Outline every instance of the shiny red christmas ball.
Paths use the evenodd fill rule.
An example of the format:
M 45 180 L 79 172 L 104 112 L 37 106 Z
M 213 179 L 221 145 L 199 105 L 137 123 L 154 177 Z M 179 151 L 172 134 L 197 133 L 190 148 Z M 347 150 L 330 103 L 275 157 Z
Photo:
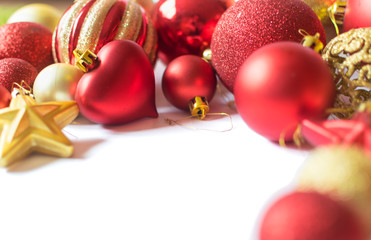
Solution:
M 362 240 L 366 239 L 358 221 L 346 206 L 342 205 L 329 197 L 315 192 L 294 192 L 282 197 L 272 204 L 263 218 L 260 229 L 260 240 L 339 240 Z
M 8 107 L 11 99 L 11 95 L 9 91 L 4 87 L 1 84 L 0 87 L 0 109 L 7 107 Z
M 0 59 L 7 58 L 19 58 L 31 63 L 39 72 L 45 67 L 53 63 L 52 50 L 52 33 L 45 27 L 41 25 L 36 23 L 26 22 L 18 22 L 4 25 L 0 27 Z
M 352 29 L 361 28 L 371 27 L 371 16 L 369 11 L 371 8 L 371 1 L 367 0 L 348 0 L 347 3 L 344 19 L 343 30 L 344 32 L 348 31 Z
M 334 101 L 335 91 L 335 84 L 329 68 L 320 55 L 311 49 L 294 42 L 277 42 L 263 47 L 254 52 L 243 64 L 239 70 L 235 86 L 235 100 L 237 109 L 243 119 L 253 130 L 271 140 L 275 141 L 279 140 L 282 133 L 286 135 L 285 139 L 288 141 L 292 140 L 293 133 L 302 119 L 320 119 L 326 117 L 326 109 L 331 108 Z
M 92 121 L 104 124 L 122 124 L 142 118 L 147 117 L 157 117 L 158 115 L 155 104 L 155 80 L 154 73 L 151 62 L 141 47 L 133 41 L 127 40 L 117 40 L 106 44 L 97 55 L 98 59 L 94 69 L 83 75 L 78 84 L 76 90 L 75 99 L 83 115 Z
M 239 0 L 224 13 L 217 24 L 211 43 L 212 57 L 212 63 L 225 86 L 233 93 L 234 85 L 238 69 L 251 53 L 263 46 L 278 41 L 290 41 L 301 42 L 303 36 L 299 34 L 299 29 L 302 29 L 313 35 L 320 32 L 321 41 L 325 44 L 326 40 L 325 32 L 319 19 L 313 10 L 306 4 L 300 0 L 286 0 L 282 1 L 272 0 Z
M 225 11 L 232 3 L 230 0 L 160 0 L 155 4 L 152 16 L 159 35 L 159 41 L 160 59 L 167 63 L 179 56 L 189 54 L 202 56 L 204 50 L 210 47 L 211 38 L 218 20 Z
M 180 109 L 189 110 L 188 104 L 190 100 L 198 96 L 201 97 L 206 97 L 208 101 L 211 101 L 215 93 L 217 81 L 215 74 L 210 64 L 200 57 L 192 55 L 185 55 L 175 59 L 169 64 L 164 73 L 162 80 L 162 87 L 164 95 L 171 104 Z
M 38 72 L 34 66 L 27 62 L 21 59 L 15 58 L 6 58 L 0 60 L 0 85 L 4 86 L 9 92 L 12 92 L 13 83 L 18 83 L 19 85 L 23 81 L 31 87 L 33 86 L 34 81 L 38 74 Z

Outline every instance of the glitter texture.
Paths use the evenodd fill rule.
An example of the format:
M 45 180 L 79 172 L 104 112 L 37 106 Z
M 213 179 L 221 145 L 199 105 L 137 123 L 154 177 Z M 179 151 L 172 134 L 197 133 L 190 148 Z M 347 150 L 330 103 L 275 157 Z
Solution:
M 72 27 L 75 19 L 78 15 L 81 10 L 90 0 L 80 0 L 73 4 L 66 12 L 61 19 L 59 24 L 55 33 L 54 40 L 52 41 L 57 41 L 58 43 L 58 47 L 54 47 L 55 43 L 53 45 L 53 54 L 56 62 L 58 62 L 56 57 L 58 53 L 59 54 L 59 58 L 61 62 L 70 63 L 69 54 L 69 50 L 70 36 L 72 31 Z
M 156 59 L 157 51 L 157 33 L 148 18 L 142 11 L 139 5 L 133 1 L 119 0 L 100 0 L 95 2 L 87 14 L 81 27 L 80 33 L 72 38 L 78 38 L 76 49 L 84 50 L 89 49 L 95 52 L 95 49 L 99 40 L 102 28 L 107 27 L 108 22 L 106 22 L 108 14 L 116 2 L 123 2 L 127 3 L 125 10 L 122 19 L 116 35 L 113 39 L 116 40 L 121 40 L 125 39 L 130 40 L 137 41 L 139 34 L 144 31 L 141 29 L 147 29 L 142 46 L 150 60 L 154 64 Z M 66 63 L 71 63 L 69 45 L 70 41 L 72 41 L 71 36 L 72 28 L 84 6 L 92 0 L 80 0 L 82 1 L 77 1 L 66 11 L 61 20 L 55 33 L 54 45 L 54 59 Z M 143 22 L 143 17 L 147 19 L 147 23 Z M 143 24 L 147 24 L 147 26 L 143 26 Z
M 139 6 L 133 2 L 128 2 L 123 19 L 117 34 L 114 40 L 127 39 L 135 41 L 137 38 L 143 21 L 141 12 Z
M 0 59 L 9 58 L 19 58 L 31 63 L 39 72 L 45 67 L 53 63 L 52 50 L 52 33 L 45 27 L 41 25 L 36 23 L 26 22 L 20 22 L 18 23 L 14 23 L 3 25 L 0 29 Z
M 299 29 L 304 29 L 310 34 L 320 33 L 322 42 L 326 43 L 325 33 L 320 21 L 317 16 L 310 7 L 300 0 L 287 0 L 283 1 L 269 0 L 240 0 L 230 7 L 222 16 L 217 25 L 211 41 L 212 59 L 212 63 L 223 83 L 232 92 L 237 73 L 239 68 L 246 58 L 255 50 L 267 44 L 279 41 L 293 41 L 300 42 L 303 38 L 298 32 Z
M 29 63 L 21 59 L 15 58 L 7 58 L 0 60 L 0 85 L 4 86 L 9 92 L 12 92 L 12 88 L 13 82 L 20 84 L 23 80 L 27 84 L 32 87 L 34 81 L 37 76 L 38 72 L 35 67 L 34 67 Z
M 80 34 L 78 38 L 78 43 L 76 48 L 82 51 L 90 50 L 94 52 L 99 39 L 99 38 L 104 21 L 109 11 L 113 5 L 117 0 L 102 0 L 96 2 L 92 7 L 88 13 L 82 26 Z

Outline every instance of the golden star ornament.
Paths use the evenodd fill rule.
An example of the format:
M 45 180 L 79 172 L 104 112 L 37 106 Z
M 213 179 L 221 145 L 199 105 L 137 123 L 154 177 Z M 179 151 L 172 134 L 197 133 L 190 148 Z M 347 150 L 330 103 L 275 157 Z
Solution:
M 15 95 L 13 91 L 13 97 L 8 108 L 0 109 L 0 167 L 7 167 L 25 157 L 34 151 L 59 157 L 70 157 L 73 153 L 73 146 L 67 137 L 62 133 L 61 129 L 68 125 L 77 117 L 79 112 L 78 107 L 75 101 L 59 102 L 50 102 L 38 104 L 32 97 L 29 91 L 20 87 Z

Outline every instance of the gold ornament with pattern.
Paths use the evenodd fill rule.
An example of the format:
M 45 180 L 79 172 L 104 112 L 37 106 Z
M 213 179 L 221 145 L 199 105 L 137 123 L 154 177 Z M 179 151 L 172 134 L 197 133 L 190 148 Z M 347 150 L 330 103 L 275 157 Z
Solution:
M 354 29 L 340 35 L 332 40 L 325 48 L 322 54 L 323 59 L 326 61 L 331 69 L 334 76 L 337 90 L 335 104 L 335 115 L 340 118 L 350 118 L 352 115 L 358 108 L 360 104 L 371 99 L 371 54 L 370 50 L 371 46 L 371 28 L 361 28 L 359 29 Z

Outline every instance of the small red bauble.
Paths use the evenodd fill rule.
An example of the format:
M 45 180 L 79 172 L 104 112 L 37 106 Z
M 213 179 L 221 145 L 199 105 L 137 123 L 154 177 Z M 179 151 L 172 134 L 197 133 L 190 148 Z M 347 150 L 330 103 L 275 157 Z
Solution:
M 223 0 L 161 0 L 155 4 L 152 16 L 159 35 L 159 42 L 160 58 L 167 64 L 178 56 L 190 54 L 195 55 L 202 56 L 204 50 L 210 47 L 211 38 L 218 20 L 225 11 L 232 3 L 231 1 Z
M 311 35 L 319 33 L 322 43 L 326 44 L 326 38 L 324 29 L 319 19 L 313 10 L 306 4 L 300 0 L 286 0 L 282 1 L 272 0 L 239 0 L 226 11 L 220 19 L 216 27 L 211 41 L 212 59 L 212 63 L 225 86 L 233 93 L 234 85 L 238 69 L 251 53 L 263 46 L 278 41 L 290 41 L 301 42 L 303 36 L 298 33 L 301 28 Z
M 350 240 L 365 240 L 364 235 L 359 223 L 353 214 L 348 208 L 333 200 L 329 197 L 315 192 L 294 192 L 282 197 L 278 200 L 269 208 L 264 217 L 260 229 L 260 240 Z
M 215 93 L 217 83 L 215 74 L 210 64 L 198 56 L 190 55 L 185 55 L 175 59 L 169 64 L 164 73 L 162 80 L 162 87 L 164 95 L 171 104 L 180 109 L 189 110 L 188 104 L 190 100 L 198 96 L 202 97 L 206 97 L 208 101 L 211 101 Z
M 147 117 L 157 117 L 158 115 L 155 105 L 155 81 L 153 69 L 151 63 L 143 50 L 139 45 L 132 41 L 126 40 L 117 40 L 109 43 L 104 46 L 97 55 L 99 63 L 93 70 L 83 75 L 77 86 L 75 98 L 82 114 L 89 119 L 95 122 L 105 124 L 122 124 L 142 118 Z
M 345 32 L 351 30 L 351 29 L 362 28 L 371 27 L 371 17 L 370 13 L 371 5 L 371 1 L 367 0 L 348 0 L 347 3 L 344 19 L 343 31 Z
M 0 27 L 0 59 L 7 58 L 19 58 L 31 63 L 39 72 L 45 67 L 53 63 L 52 50 L 52 33 L 45 27 L 41 25 L 36 23 L 26 22 L 18 22 L 4 25 Z
M 11 99 L 11 95 L 9 91 L 4 87 L 1 84 L 0 87 L 0 109 L 7 107 L 8 107 Z
M 239 70 L 235 86 L 235 99 L 237 109 L 243 119 L 253 130 L 271 140 L 275 141 L 279 140 L 282 133 L 286 135 L 285 140 L 290 141 L 297 126 L 303 119 L 320 119 L 326 116 L 325 111 L 333 105 L 335 93 L 335 85 L 330 70 L 319 54 L 309 48 L 304 47 L 297 43 L 291 42 L 278 42 L 263 47 L 252 54 L 243 64 Z
M 31 87 L 33 86 L 34 81 L 38 74 L 38 72 L 34 66 L 27 62 L 21 59 L 15 58 L 6 58 L 0 60 L 0 85 L 4 86 L 9 92 L 12 92 L 13 83 L 18 83 L 19 85 L 23 81 Z

